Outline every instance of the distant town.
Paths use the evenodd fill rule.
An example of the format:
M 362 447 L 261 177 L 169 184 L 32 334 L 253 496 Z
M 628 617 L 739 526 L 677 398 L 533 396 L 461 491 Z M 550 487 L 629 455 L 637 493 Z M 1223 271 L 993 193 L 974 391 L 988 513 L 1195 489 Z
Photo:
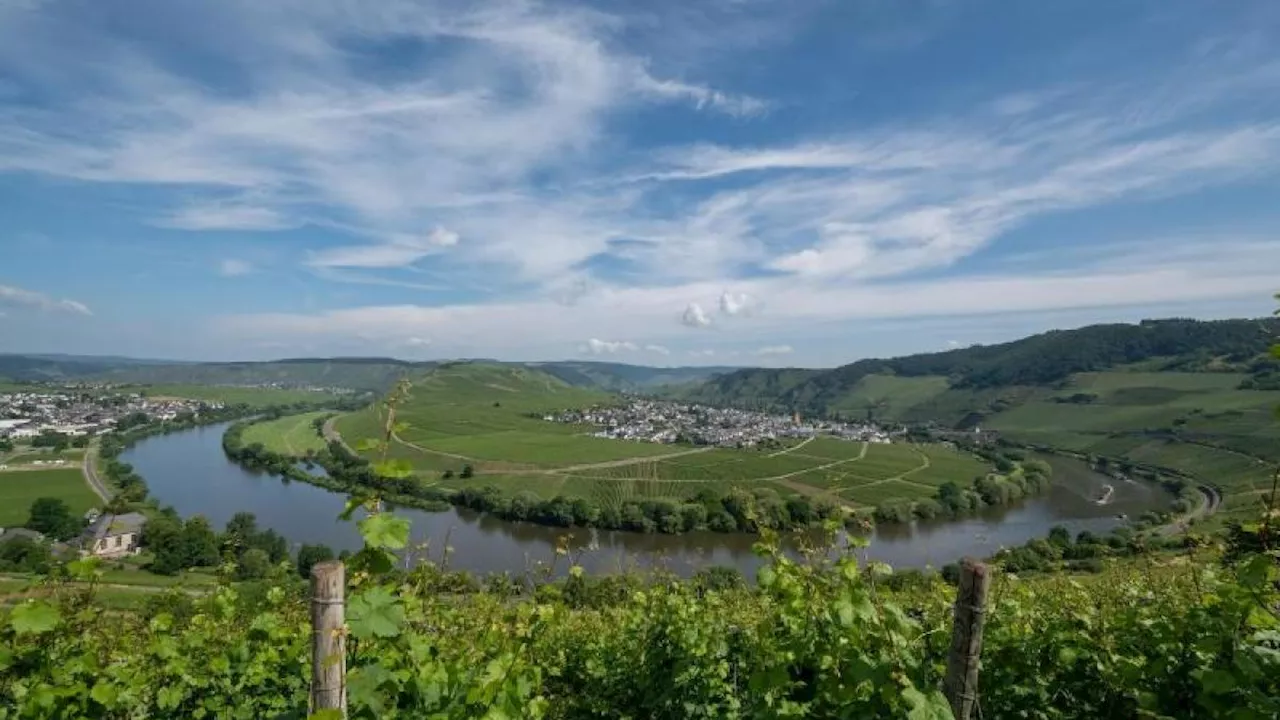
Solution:
M 21 392 L 0 394 L 0 437 L 9 437 L 15 439 L 34 438 L 46 433 L 56 433 L 73 437 L 97 434 L 114 429 L 125 419 L 145 416 L 145 420 L 172 420 L 183 414 L 197 414 L 204 409 L 221 409 L 222 403 L 171 398 L 159 399 L 145 397 L 138 393 L 102 394 L 68 391 L 56 392 Z
M 601 428 L 594 437 L 660 443 L 688 442 L 692 444 L 739 448 L 748 448 L 786 438 L 805 438 L 821 435 L 856 441 L 888 444 L 899 431 L 890 431 L 872 424 L 803 419 L 798 413 L 790 416 L 667 401 L 634 399 L 622 406 L 604 406 L 545 415 L 544 421 L 594 425 Z

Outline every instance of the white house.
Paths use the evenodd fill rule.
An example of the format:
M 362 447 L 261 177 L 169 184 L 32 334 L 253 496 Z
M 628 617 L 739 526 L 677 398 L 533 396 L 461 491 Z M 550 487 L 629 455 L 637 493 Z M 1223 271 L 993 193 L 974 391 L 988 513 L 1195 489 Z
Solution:
M 85 540 L 82 546 L 81 554 L 109 558 L 138 553 L 142 529 L 147 521 L 147 517 L 139 513 L 126 513 L 120 515 L 104 514 L 97 518 L 86 532 Z

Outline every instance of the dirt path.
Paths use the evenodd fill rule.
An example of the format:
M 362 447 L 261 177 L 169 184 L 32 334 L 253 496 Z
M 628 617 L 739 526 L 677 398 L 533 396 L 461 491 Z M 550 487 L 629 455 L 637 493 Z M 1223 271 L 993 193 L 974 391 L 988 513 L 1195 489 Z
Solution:
M 766 456 L 767 457 L 775 457 L 788 454 L 803 447 L 813 441 L 817 435 L 813 435 L 804 440 L 800 443 L 791 447 L 773 453 Z
M 1201 502 L 1192 511 L 1170 523 L 1155 529 L 1153 532 L 1157 535 L 1166 537 L 1186 532 L 1189 528 L 1192 521 L 1206 516 L 1216 512 L 1222 501 L 1221 493 L 1211 487 L 1202 485 L 1197 488 L 1202 496 Z M 1262 490 L 1251 493 L 1241 493 L 1245 495 L 1252 494 L 1264 495 L 1270 490 Z

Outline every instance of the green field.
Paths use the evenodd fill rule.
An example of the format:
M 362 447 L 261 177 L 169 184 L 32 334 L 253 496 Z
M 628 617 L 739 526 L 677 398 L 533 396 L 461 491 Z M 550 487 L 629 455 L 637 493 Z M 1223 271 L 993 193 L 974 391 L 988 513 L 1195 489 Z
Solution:
M 246 445 L 260 443 L 268 450 L 281 454 L 293 456 L 303 456 L 309 451 L 321 451 L 325 446 L 325 441 L 312 425 L 314 421 L 329 414 L 323 411 L 286 416 L 273 420 L 253 424 L 244 430 L 243 441 Z
M 88 487 L 79 468 L 71 469 L 41 470 L 16 470 L 0 472 L 0 527 L 11 527 L 23 525 L 28 520 L 28 511 L 32 502 L 41 497 L 53 497 L 65 500 L 75 514 L 80 514 L 99 504 L 100 500 Z
M 545 374 L 524 369 L 473 363 L 439 368 L 415 383 L 410 399 L 398 410 L 397 419 L 409 425 L 398 434 L 387 454 L 410 461 L 421 482 L 455 488 L 494 485 L 509 494 L 528 492 L 547 498 L 560 494 L 591 498 L 605 507 L 631 499 L 687 498 L 708 487 L 774 488 L 784 495 L 805 494 L 840 500 L 842 488 L 901 478 L 903 487 L 893 487 L 913 498 L 932 495 L 936 486 L 949 479 L 965 484 L 987 470 L 981 461 L 940 446 L 917 447 L 904 444 L 867 444 L 830 438 L 794 441 L 782 449 L 728 449 L 633 442 L 591 437 L 594 428 L 554 423 L 541 418 L 546 413 L 615 401 L 611 396 L 568 386 Z M 343 415 L 334 424 L 347 442 L 379 435 L 383 423 L 379 408 Z M 457 476 L 464 465 L 471 465 L 477 477 L 465 480 Z

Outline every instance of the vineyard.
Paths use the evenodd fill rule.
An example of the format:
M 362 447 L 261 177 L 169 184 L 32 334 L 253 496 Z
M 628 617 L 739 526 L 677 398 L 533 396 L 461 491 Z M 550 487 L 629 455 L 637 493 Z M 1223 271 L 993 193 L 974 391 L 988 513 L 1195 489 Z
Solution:
M 490 578 L 483 588 L 461 588 L 453 575 L 430 563 L 406 573 L 390 571 L 387 560 L 407 540 L 408 522 L 385 513 L 360 521 L 367 547 L 349 561 L 345 681 L 351 718 L 949 718 L 952 714 L 939 688 L 949 649 L 954 589 L 935 577 L 898 576 L 884 566 L 859 564 L 855 555 L 797 563 L 775 554 L 752 587 L 710 575 L 686 582 L 658 576 L 593 578 L 572 569 L 567 580 L 538 587 L 508 578 Z M 1213 717 L 1273 718 L 1280 714 L 1280 621 L 1276 618 L 1278 573 L 1273 559 L 1258 553 L 1225 567 L 1200 557 L 1112 566 L 1100 576 L 1023 580 L 1011 574 L 996 575 L 986 613 L 980 703 L 983 718 Z M 83 561 L 35 589 L 0 619 L 0 718 L 153 717 L 306 718 L 309 694 L 311 629 L 305 591 L 282 571 L 272 581 L 235 588 L 225 584 L 198 598 L 178 590 L 157 597 L 144 613 L 106 611 L 96 600 L 92 582 L 102 571 Z

